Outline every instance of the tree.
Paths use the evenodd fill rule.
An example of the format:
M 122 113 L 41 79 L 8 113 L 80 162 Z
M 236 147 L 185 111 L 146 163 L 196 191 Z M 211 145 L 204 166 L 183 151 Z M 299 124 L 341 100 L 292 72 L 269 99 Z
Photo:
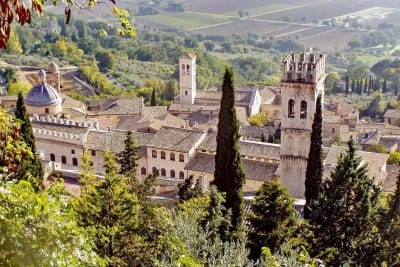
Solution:
M 249 240 L 248 240 L 252 258 L 257 260 L 261 254 L 262 247 L 268 247 L 272 252 L 276 252 L 286 241 L 294 237 L 296 231 L 299 224 L 294 205 L 294 200 L 290 195 L 285 187 L 284 187 L 277 181 L 266 181 L 257 192 L 254 201 L 251 205 L 251 211 L 248 220 L 250 224 L 248 236 Z
M 305 189 L 305 199 L 306 201 L 304 209 L 304 218 L 309 220 L 313 204 L 318 198 L 322 181 L 323 169 L 322 141 L 322 112 L 321 95 L 318 95 L 316 103 L 316 109 L 312 126 L 311 140 L 306 172 Z
M 32 1 L 32 5 L 27 5 L 23 0 L 7 0 L 2 2 L 2 7 L 0 10 L 0 49 L 6 49 L 12 30 L 12 25 L 15 21 L 21 25 L 28 24 L 32 22 L 33 13 L 40 15 L 43 15 L 44 3 L 37 1 Z M 113 0 L 114 5 L 112 7 L 113 14 L 118 20 L 121 26 L 118 30 L 119 35 L 127 35 L 134 37 L 136 33 L 135 29 L 129 21 L 129 15 L 128 11 L 117 8 Z M 76 5 L 80 7 L 89 9 L 93 8 L 97 3 L 93 1 L 88 1 L 86 6 L 81 3 L 69 3 L 72 5 Z M 66 24 L 70 23 L 71 15 L 71 9 L 69 6 L 65 8 L 66 20 Z M 60 2 L 56 0 L 53 4 L 56 5 Z
M 49 188 L 44 191 L 36 193 L 30 183 L 22 180 L 17 183 L 9 183 L 3 184 L 0 196 L 0 266 L 105 266 L 104 261 L 95 253 L 93 240 L 91 240 L 89 233 L 77 225 L 69 202 L 65 200 L 65 195 L 62 199 L 63 185 L 58 182 L 54 184 Z
M 348 150 L 345 154 L 341 154 L 338 159 L 337 166 L 331 174 L 330 178 L 325 180 L 322 185 L 320 196 L 316 202 L 310 217 L 310 222 L 315 228 L 316 243 L 314 249 L 314 254 L 323 258 L 329 266 L 338 266 L 346 263 L 355 265 L 367 266 L 366 258 L 370 259 L 374 256 L 373 243 L 375 242 L 373 234 L 375 232 L 373 216 L 377 209 L 379 203 L 380 189 L 375 185 L 373 180 L 367 175 L 367 165 L 361 165 L 361 158 L 357 156 L 354 142 L 352 137 L 348 143 Z
M 78 224 L 93 232 L 96 240 L 96 250 L 98 254 L 106 259 L 109 266 L 125 264 L 133 261 L 133 255 L 126 253 L 126 249 L 130 247 L 130 243 L 134 242 L 139 220 L 139 214 L 140 206 L 136 195 L 130 192 L 130 187 L 128 178 L 118 176 L 118 170 L 113 155 L 107 151 L 105 154 L 105 176 L 101 179 L 92 179 L 82 185 L 82 191 L 80 196 L 74 200 L 73 207 L 77 214 Z
M 111 51 L 107 50 L 105 51 L 98 51 L 95 55 L 96 60 L 98 61 L 98 65 L 101 71 L 108 71 L 113 69 L 115 64 L 115 58 Z
M 32 152 L 33 157 L 24 161 L 22 165 L 22 171 L 17 175 L 18 179 L 28 179 L 29 175 L 32 176 L 29 178 L 32 183 L 33 187 L 37 190 L 41 189 L 43 185 L 42 185 L 44 173 L 40 157 L 36 153 L 36 148 L 35 139 L 33 133 L 32 125 L 28 114 L 27 113 L 22 94 L 23 93 L 19 92 L 16 107 L 15 113 L 15 117 L 20 121 L 21 125 L 21 138 L 30 148 Z
M 222 96 L 219 117 L 217 139 L 217 145 L 215 161 L 214 183 L 219 191 L 226 193 L 226 198 L 224 205 L 227 210 L 231 209 L 232 215 L 231 222 L 232 226 L 228 229 L 231 234 L 240 231 L 242 227 L 244 208 L 244 203 L 242 193 L 242 188 L 245 181 L 245 175 L 241 163 L 241 158 L 239 150 L 239 124 L 236 117 L 234 89 L 233 72 L 232 68 L 225 68 L 224 78 L 222 88 Z
M 151 101 L 150 105 L 153 106 L 157 106 L 156 95 L 155 88 L 153 88 L 151 97 Z
M 132 132 L 131 131 L 127 131 L 126 138 L 124 142 L 125 145 L 124 150 L 117 154 L 117 162 L 119 163 L 120 167 L 119 174 L 123 175 L 129 178 L 129 179 L 136 180 L 136 176 L 137 162 L 139 159 L 138 151 L 139 149 L 136 145 L 134 141 L 134 137 Z
M 202 195 L 202 190 L 199 179 L 196 182 L 196 184 L 193 184 L 193 175 L 190 175 L 189 177 L 185 179 L 183 183 L 178 184 L 178 194 L 180 201 L 184 201 L 188 200 L 192 198 L 199 197 Z
M 20 92 L 24 94 L 28 92 L 32 87 L 31 83 L 19 81 L 14 81 L 16 82 L 8 83 L 7 86 L 7 91 L 8 95 L 18 95 Z

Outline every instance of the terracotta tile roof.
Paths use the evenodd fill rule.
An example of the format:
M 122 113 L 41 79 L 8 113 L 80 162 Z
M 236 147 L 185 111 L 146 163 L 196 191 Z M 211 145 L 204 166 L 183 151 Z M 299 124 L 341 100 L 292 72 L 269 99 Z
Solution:
M 33 120 L 32 123 L 32 128 L 36 128 L 37 129 L 54 131 L 77 135 L 86 134 L 89 130 L 89 128 L 87 127 L 78 126 L 74 125 L 69 125 L 58 123 L 39 121 Z
M 91 150 L 105 151 L 107 150 L 114 153 L 118 153 L 124 149 L 124 143 L 127 134 L 126 131 L 118 131 L 113 130 L 109 131 L 90 131 L 87 138 L 86 147 Z M 133 133 L 135 143 L 138 147 L 142 147 L 147 145 L 147 144 L 154 136 L 153 134 L 134 132 Z
M 199 142 L 204 138 L 205 132 L 196 130 L 192 130 L 181 128 L 166 127 L 162 127 L 155 135 L 153 139 L 149 142 L 148 147 L 163 149 L 168 150 L 184 152 L 188 152 Z
M 390 109 L 386 111 L 384 115 L 384 118 L 400 118 L 400 110 L 398 109 Z
M 157 117 L 166 115 L 169 112 L 167 111 L 168 107 L 166 106 L 144 106 L 143 109 L 143 116 L 146 116 Z
M 276 171 L 278 167 L 278 164 L 273 164 L 262 162 L 252 160 L 242 159 L 242 165 L 247 179 L 263 181 L 270 180 L 274 176 Z M 185 169 L 200 172 L 204 172 L 213 174 L 215 169 L 215 156 L 213 155 L 201 153 L 197 153 L 194 159 L 187 165 Z
M 108 114 L 132 114 L 130 115 L 138 114 L 142 114 L 144 105 L 143 104 L 143 98 L 141 97 L 135 98 L 137 97 L 133 98 L 124 98 L 110 99 L 103 101 L 99 108 L 99 111 L 96 113 L 101 115 Z

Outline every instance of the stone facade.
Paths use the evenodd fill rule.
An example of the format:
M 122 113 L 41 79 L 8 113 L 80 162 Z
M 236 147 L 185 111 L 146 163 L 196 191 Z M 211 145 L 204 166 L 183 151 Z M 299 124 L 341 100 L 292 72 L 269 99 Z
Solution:
M 180 90 L 180 104 L 194 104 L 196 96 L 196 56 L 188 54 L 185 54 L 179 58 L 179 76 L 180 84 L 179 82 Z
M 282 183 L 289 189 L 290 194 L 298 198 L 303 198 L 305 189 L 305 175 L 310 144 L 310 138 L 312 130 L 312 126 L 315 110 L 316 101 L 318 94 L 324 95 L 325 65 L 325 55 L 320 55 L 317 59 L 311 51 L 309 54 L 300 53 L 297 58 L 293 52 L 282 61 L 282 80 L 281 84 L 282 96 L 282 110 L 280 168 L 281 168 L 280 178 Z

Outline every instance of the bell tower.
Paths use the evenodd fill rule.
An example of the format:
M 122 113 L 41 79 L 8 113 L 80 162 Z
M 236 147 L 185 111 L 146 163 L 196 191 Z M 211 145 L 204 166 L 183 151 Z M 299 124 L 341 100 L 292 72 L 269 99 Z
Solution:
M 183 54 L 179 59 L 179 75 L 180 97 L 180 104 L 194 104 L 196 95 L 196 56 L 189 54 Z
M 325 67 L 325 53 L 316 57 L 311 49 L 309 53 L 301 53 L 298 55 L 292 53 L 282 60 L 282 75 L 281 79 L 282 103 L 281 141 L 280 164 L 281 171 L 280 176 L 281 183 L 288 188 L 291 195 L 297 198 L 304 198 L 305 186 L 305 177 L 311 139 L 312 126 L 316 105 L 316 101 L 318 94 L 324 95 Z

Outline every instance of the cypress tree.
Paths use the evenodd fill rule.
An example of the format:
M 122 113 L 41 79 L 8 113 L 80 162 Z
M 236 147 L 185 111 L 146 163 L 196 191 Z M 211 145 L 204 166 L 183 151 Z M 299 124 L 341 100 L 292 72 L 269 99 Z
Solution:
M 124 142 L 125 146 L 124 150 L 117 154 L 117 161 L 120 165 L 119 175 L 120 174 L 121 174 L 132 179 L 136 179 L 137 160 L 139 159 L 138 152 L 138 148 L 135 143 L 134 140 L 132 131 L 128 131 L 126 135 L 126 138 Z
M 353 78 L 351 84 L 351 89 L 352 93 L 357 93 L 355 90 L 355 85 L 356 87 L 355 81 Z
M 178 194 L 179 198 L 181 201 L 185 201 L 195 197 L 200 197 L 202 194 L 202 190 L 199 179 L 197 180 L 195 185 L 193 185 L 193 175 L 190 175 L 189 177 L 185 179 L 183 183 L 178 184 Z
M 350 93 L 349 89 L 350 91 L 350 84 L 349 77 L 350 76 L 346 75 L 345 80 L 345 88 L 346 94 L 349 94 Z
M 32 184 L 36 191 L 42 188 L 42 183 L 44 174 L 42 165 L 41 161 L 39 157 L 36 153 L 36 146 L 31 122 L 28 114 L 27 113 L 22 94 L 23 93 L 19 92 L 15 112 L 15 116 L 19 121 L 21 125 L 21 138 L 30 148 L 33 154 L 33 158 L 25 160 L 22 165 L 21 172 L 17 175 L 19 179 L 29 180 Z
M 222 96 L 219 116 L 217 138 L 217 146 L 215 160 L 214 184 L 218 190 L 226 194 L 226 198 L 224 204 L 227 210 L 231 210 L 231 226 L 228 232 L 232 234 L 241 230 L 243 220 L 244 208 L 244 202 L 242 194 L 242 188 L 245 181 L 245 175 L 242 168 L 241 159 L 239 151 L 239 124 L 236 115 L 234 89 L 233 72 L 232 68 L 226 68 L 222 88 Z
M 385 78 L 383 82 L 382 91 L 383 93 L 387 93 L 387 81 Z
M 365 78 L 364 87 L 364 93 L 367 94 L 368 92 L 368 80 L 369 79 Z
M 323 182 L 319 199 L 315 203 L 314 209 L 312 210 L 310 222 L 315 226 L 315 235 L 317 238 L 314 250 L 315 255 L 324 259 L 328 266 L 340 266 L 344 264 L 348 264 L 356 266 L 368 266 L 367 262 L 363 262 L 366 256 L 375 253 L 369 245 L 375 241 L 371 239 L 371 233 L 374 232 L 374 223 L 373 216 L 377 209 L 379 203 L 380 189 L 375 185 L 373 180 L 367 174 L 367 165 L 361 165 L 361 159 L 356 154 L 354 141 L 352 137 L 348 143 L 348 151 L 344 154 L 340 154 L 335 170 L 331 173 L 331 177 Z
M 151 97 L 151 101 L 150 105 L 152 106 L 156 106 L 157 105 L 156 100 L 156 94 L 155 89 L 153 89 Z
M 322 138 L 322 110 L 321 95 L 318 95 L 316 103 L 316 109 L 315 113 L 312 127 L 311 140 L 307 166 L 306 172 L 305 189 L 305 196 L 306 202 L 304 210 L 304 218 L 309 220 L 312 207 L 314 201 L 318 199 L 319 194 L 322 180 L 323 171 Z

